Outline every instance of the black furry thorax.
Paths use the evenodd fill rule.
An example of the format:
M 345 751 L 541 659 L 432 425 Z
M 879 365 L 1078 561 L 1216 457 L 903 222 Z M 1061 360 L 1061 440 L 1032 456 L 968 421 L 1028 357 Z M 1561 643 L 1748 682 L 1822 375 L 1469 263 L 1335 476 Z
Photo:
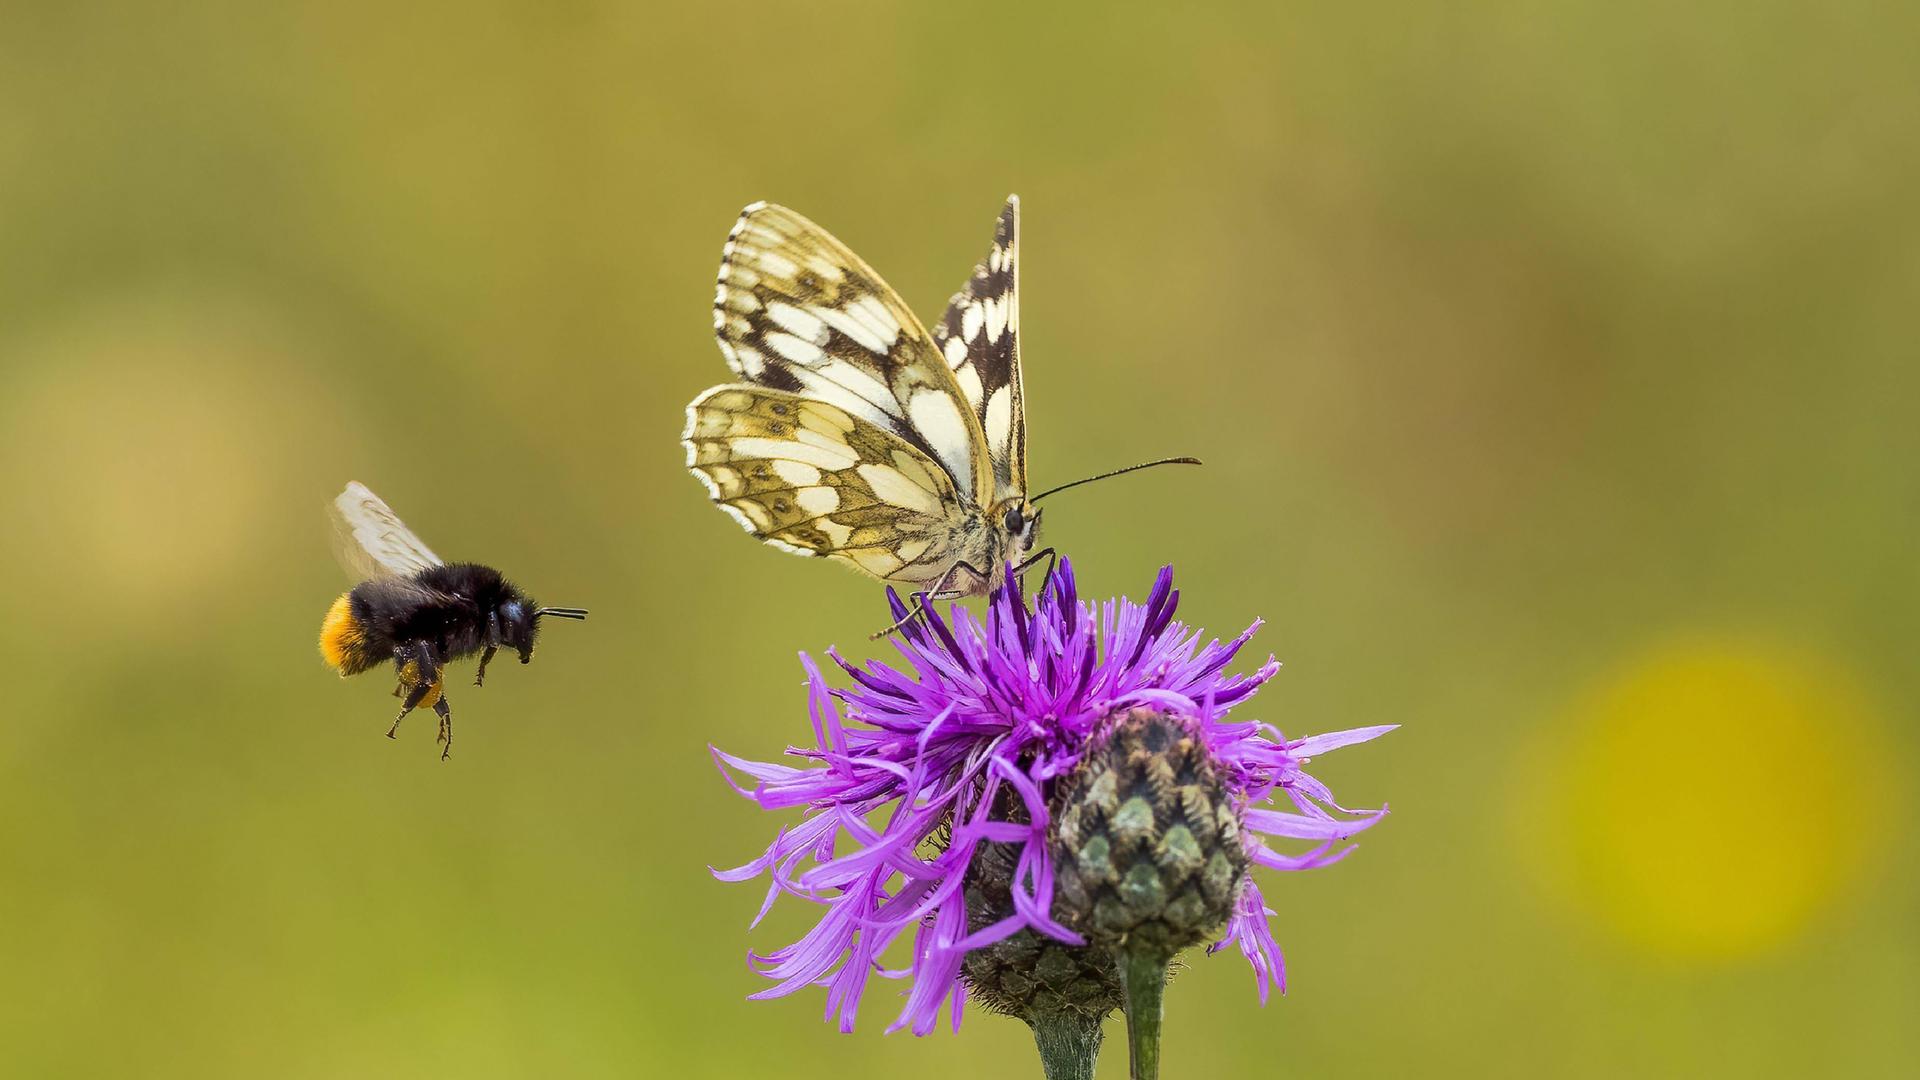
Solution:
M 482 564 L 456 563 L 431 566 L 410 577 L 375 578 L 361 583 L 350 592 L 351 611 L 365 638 L 364 647 L 375 663 L 401 645 L 413 642 L 430 642 L 442 663 L 474 654 L 491 644 L 516 650 L 523 659 L 530 657 L 538 627 L 537 605 L 498 571 Z

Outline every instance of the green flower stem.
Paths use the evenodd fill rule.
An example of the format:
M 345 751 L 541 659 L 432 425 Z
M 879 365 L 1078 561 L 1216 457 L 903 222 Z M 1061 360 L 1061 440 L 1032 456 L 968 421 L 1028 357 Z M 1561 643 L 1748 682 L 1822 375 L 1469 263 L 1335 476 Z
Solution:
M 1093 1080 L 1096 1061 L 1103 1037 L 1099 1019 L 1065 1015 L 1055 1015 L 1030 1021 L 1047 1080 Z
M 1132 1080 L 1158 1080 L 1164 993 L 1166 982 L 1167 959 L 1147 950 L 1115 949 L 1115 960 L 1121 980 L 1128 1034 L 1130 1073 Z

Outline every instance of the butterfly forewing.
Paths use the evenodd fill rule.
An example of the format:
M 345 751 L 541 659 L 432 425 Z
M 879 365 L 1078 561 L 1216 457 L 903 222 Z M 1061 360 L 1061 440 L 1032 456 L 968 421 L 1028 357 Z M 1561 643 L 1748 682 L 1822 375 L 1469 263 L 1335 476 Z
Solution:
M 933 328 L 933 337 L 982 428 L 992 466 L 994 503 L 1026 495 L 1026 432 L 1018 337 L 1019 321 L 1018 258 L 1019 200 L 1010 195 L 998 219 L 992 248 L 974 270 L 964 289 L 952 297 L 943 317 Z
M 787 208 L 760 202 L 748 207 L 734 226 L 724 250 L 715 297 L 714 321 L 720 348 L 735 371 L 748 382 L 833 404 L 852 416 L 886 430 L 939 462 L 963 497 L 981 504 L 993 491 L 990 468 L 976 411 L 962 394 L 937 346 L 914 314 L 872 268 L 819 226 Z
M 360 581 L 389 576 L 409 577 L 427 568 L 441 564 L 442 560 L 413 533 L 375 493 L 357 481 L 348 483 L 329 508 L 335 527 L 336 554 L 342 565 L 354 579 Z
M 711 388 L 690 405 L 684 438 L 690 468 L 706 485 L 713 500 L 748 532 L 784 552 L 833 558 L 882 579 L 919 583 L 937 578 L 954 557 L 951 547 L 979 517 L 969 513 L 946 470 L 927 453 L 879 424 L 817 397 L 759 386 L 733 385 Z

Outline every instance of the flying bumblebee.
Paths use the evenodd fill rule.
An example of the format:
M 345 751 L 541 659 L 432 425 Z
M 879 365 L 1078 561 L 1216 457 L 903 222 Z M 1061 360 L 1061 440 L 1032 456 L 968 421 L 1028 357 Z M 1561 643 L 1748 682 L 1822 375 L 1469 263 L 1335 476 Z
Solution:
M 542 616 L 584 621 L 588 612 L 578 608 L 540 607 L 494 568 L 474 563 L 446 563 L 409 530 L 377 495 L 359 482 L 350 482 L 331 505 L 339 559 L 358 584 L 335 600 L 324 617 L 318 644 L 324 660 L 346 678 L 392 660 L 399 680 L 393 696 L 402 697 L 402 707 L 387 735 L 395 739 L 400 722 L 416 707 L 430 706 L 440 719 L 438 742 L 444 744 L 442 760 L 450 755 L 452 732 L 450 707 L 442 686 L 447 663 L 480 653 L 474 686 L 482 685 L 488 664 L 499 648 L 513 649 L 523 665 L 531 660 Z

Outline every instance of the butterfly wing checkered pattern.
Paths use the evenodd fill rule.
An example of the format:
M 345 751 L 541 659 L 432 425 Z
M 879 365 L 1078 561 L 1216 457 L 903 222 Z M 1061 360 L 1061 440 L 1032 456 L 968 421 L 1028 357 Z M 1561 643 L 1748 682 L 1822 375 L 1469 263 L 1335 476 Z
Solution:
M 795 554 L 829 557 L 884 580 L 918 583 L 935 580 L 952 561 L 957 507 L 963 505 L 950 477 L 936 460 L 882 426 L 831 403 L 789 391 L 744 385 L 715 386 L 691 403 L 684 440 L 690 469 L 702 480 L 716 504 L 750 533 L 779 550 Z
M 819 226 L 785 207 L 758 202 L 746 208 L 728 236 L 716 287 L 713 319 L 720 350 L 743 383 L 712 388 L 691 403 L 684 439 L 688 465 L 723 510 L 749 532 L 780 551 L 835 559 L 882 580 L 917 585 L 940 581 L 959 564 L 991 566 L 1004 546 L 982 510 L 997 483 L 978 409 L 964 394 L 934 338 L 871 267 Z
M 826 402 L 884 430 L 938 461 L 962 496 L 979 503 L 991 493 L 984 442 L 975 411 L 962 394 L 936 344 L 908 307 L 870 266 L 823 229 L 791 209 L 758 202 L 741 213 L 724 248 L 715 297 L 714 323 L 721 350 L 736 373 L 749 383 Z
M 993 247 L 975 268 L 964 289 L 952 297 L 942 319 L 932 328 L 934 339 L 982 427 L 994 477 L 992 500 L 996 502 L 1026 495 L 1026 440 L 1023 389 L 1019 362 L 1018 197 L 1010 195 L 997 221 Z

